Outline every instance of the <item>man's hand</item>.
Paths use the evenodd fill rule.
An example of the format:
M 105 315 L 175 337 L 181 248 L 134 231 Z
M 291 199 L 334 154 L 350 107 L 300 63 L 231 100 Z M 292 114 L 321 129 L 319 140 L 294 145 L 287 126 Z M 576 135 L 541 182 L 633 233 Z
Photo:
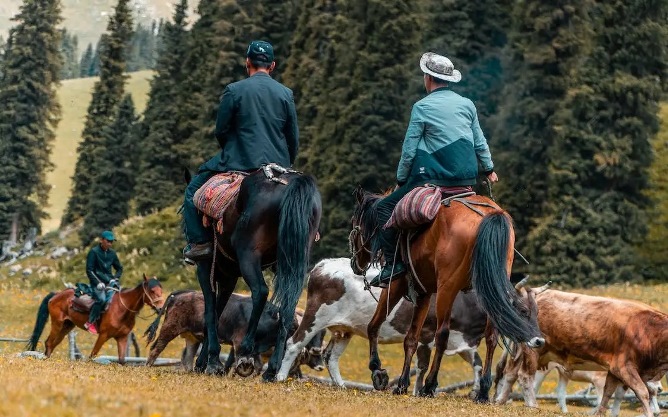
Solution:
M 100 283 L 97 284 L 97 290 L 101 291 L 105 290 L 106 287 L 105 284 L 100 282 Z
M 492 183 L 497 182 L 500 180 L 495 172 L 493 172 L 488 175 L 487 174 L 487 179 Z

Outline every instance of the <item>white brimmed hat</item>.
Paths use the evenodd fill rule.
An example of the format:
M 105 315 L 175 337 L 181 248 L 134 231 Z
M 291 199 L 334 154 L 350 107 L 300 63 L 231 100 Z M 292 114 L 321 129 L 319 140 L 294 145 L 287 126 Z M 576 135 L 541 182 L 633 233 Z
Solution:
M 446 57 L 432 52 L 428 52 L 423 54 L 420 60 L 420 67 L 423 72 L 441 80 L 456 83 L 461 80 L 461 72 L 455 69 L 453 63 Z

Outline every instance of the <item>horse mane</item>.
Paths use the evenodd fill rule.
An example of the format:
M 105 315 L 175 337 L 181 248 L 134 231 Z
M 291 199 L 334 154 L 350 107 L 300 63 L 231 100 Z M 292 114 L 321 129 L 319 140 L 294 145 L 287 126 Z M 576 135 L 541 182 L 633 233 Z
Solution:
M 356 219 L 362 232 L 362 239 L 369 244 L 370 254 L 372 262 L 376 260 L 378 252 L 380 249 L 380 234 L 377 229 L 381 229 L 382 225 L 377 225 L 377 205 L 387 193 L 383 194 L 379 194 L 363 191 L 361 194 L 361 200 L 356 207 L 354 213 L 354 219 Z

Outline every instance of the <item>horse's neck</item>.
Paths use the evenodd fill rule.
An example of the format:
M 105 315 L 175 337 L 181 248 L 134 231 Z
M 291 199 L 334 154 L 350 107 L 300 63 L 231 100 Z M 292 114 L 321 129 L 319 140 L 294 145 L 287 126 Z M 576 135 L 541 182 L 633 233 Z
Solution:
M 143 306 L 143 285 L 140 285 L 130 290 L 121 290 L 118 294 L 119 299 L 119 303 L 123 310 L 127 310 L 127 314 L 136 314 Z

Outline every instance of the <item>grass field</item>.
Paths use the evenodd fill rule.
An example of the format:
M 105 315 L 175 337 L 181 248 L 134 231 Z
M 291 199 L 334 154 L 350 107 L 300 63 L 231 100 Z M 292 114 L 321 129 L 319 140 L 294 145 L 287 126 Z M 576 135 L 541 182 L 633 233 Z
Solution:
M 367 393 L 342 390 L 313 383 L 292 382 L 277 384 L 264 384 L 258 379 L 223 378 L 184 374 L 173 369 L 157 368 L 108 366 L 87 362 L 71 362 L 66 359 L 67 343 L 60 345 L 50 360 L 44 361 L 15 357 L 22 349 L 21 345 L 0 342 L 0 381 L 8 381 L 0 394 L 0 416 L 137 416 L 156 417 L 160 416 L 239 415 L 320 415 L 383 416 L 387 415 L 502 416 L 546 416 L 559 415 L 557 406 L 550 402 L 541 403 L 541 410 L 526 409 L 518 400 L 509 406 L 474 405 L 465 397 L 466 391 L 451 395 L 442 394 L 433 399 L 414 398 L 407 396 L 396 397 L 386 393 Z M 25 285 L 7 279 L 0 283 L 0 336 L 27 337 L 31 332 L 37 306 L 47 291 L 26 289 Z M 640 300 L 668 312 L 668 284 L 654 286 L 620 285 L 583 291 L 587 293 Z M 341 359 L 341 369 L 344 379 L 369 383 L 366 340 L 355 337 Z M 471 371 L 458 357 L 449 357 L 444 361 L 439 379 L 440 386 L 471 379 Z M 381 358 L 392 377 L 398 375 L 402 361 L 402 345 L 381 346 Z M 76 340 L 84 353 L 90 352 L 94 338 L 79 329 Z M 184 342 L 175 339 L 161 357 L 178 357 Z M 138 320 L 136 331 L 140 336 L 153 317 L 143 317 Z M 543 392 L 551 392 L 556 386 L 553 376 L 543 384 Z M 569 410 L 576 415 L 586 415 L 587 408 L 570 405 Z M 116 354 L 115 343 L 108 342 L 101 354 Z M 635 416 L 639 412 L 626 404 L 621 416 Z M 584 385 L 570 384 L 569 392 L 581 389 Z M 143 310 L 142 315 L 149 316 L 149 310 Z
M 58 127 L 51 160 L 55 164 L 55 169 L 47 175 L 47 181 L 52 187 L 49 197 L 50 206 L 46 209 L 50 218 L 44 221 L 43 231 L 47 232 L 57 229 L 64 210 L 70 195 L 71 181 L 77 159 L 76 149 L 80 141 L 88 106 L 90 102 L 93 87 L 98 77 L 67 80 L 63 81 L 58 91 L 58 98 L 62 108 L 62 118 Z M 130 74 L 126 84 L 126 91 L 131 93 L 138 113 L 144 111 L 150 87 L 149 82 L 152 76 L 152 71 L 141 71 Z

